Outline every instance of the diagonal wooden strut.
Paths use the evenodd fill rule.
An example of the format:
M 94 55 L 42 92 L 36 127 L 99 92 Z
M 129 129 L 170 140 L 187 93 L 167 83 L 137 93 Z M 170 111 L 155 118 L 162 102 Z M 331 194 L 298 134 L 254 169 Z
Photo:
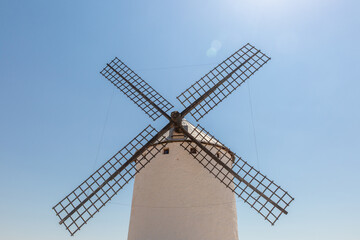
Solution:
M 171 117 L 159 107 L 151 100 L 137 88 L 129 81 L 125 78 L 117 71 L 111 66 L 108 64 L 106 65 L 110 68 L 125 81 L 139 94 L 146 100 L 162 114 L 170 121 L 171 121 Z
M 149 147 L 160 137 L 165 133 L 172 127 L 172 123 L 170 122 L 142 147 L 126 162 L 108 178 L 86 198 L 81 202 L 69 213 L 59 222 L 59 224 L 63 224 L 68 218 L 78 210 L 88 201 L 99 191 L 109 182 L 112 180 L 124 169 L 132 162 L 134 161 Z
M 239 69 L 243 66 L 256 55 L 261 51 L 259 50 L 255 53 L 249 58 L 241 64 L 226 76 L 220 81 L 211 88 L 195 101 L 189 106 L 181 112 L 181 116 L 183 117 L 189 113 L 192 110 L 201 102 L 212 93 L 221 85 L 228 79 Z
M 242 182 L 262 197 L 278 209 L 284 214 L 288 214 L 288 212 L 260 191 L 255 187 L 248 182 L 243 178 L 241 177 L 236 173 L 229 167 L 224 163 L 210 151 L 194 137 L 187 131 L 181 126 L 180 127 L 181 129 L 184 134 L 188 137 L 200 148 L 213 159 L 230 173 L 241 182 Z

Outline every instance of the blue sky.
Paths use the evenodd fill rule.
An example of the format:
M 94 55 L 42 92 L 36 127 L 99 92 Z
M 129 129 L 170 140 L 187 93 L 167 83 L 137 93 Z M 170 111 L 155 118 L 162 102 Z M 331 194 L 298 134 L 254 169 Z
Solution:
M 154 122 L 103 78 L 98 72 L 114 57 L 119 57 L 180 110 L 182 109 L 175 97 L 248 41 L 273 59 L 245 84 L 205 117 L 199 123 L 233 150 L 291 193 L 295 198 L 287 216 L 282 216 L 275 226 L 271 226 L 244 203 L 238 202 L 239 239 L 327 239 L 359 239 L 360 189 L 359 159 L 360 147 L 359 79 L 360 3 L 349 0 L 284 0 L 162 1 L 30 1 L 0 0 L 0 190 L 0 238 L 8 240 L 31 239 L 71 239 L 69 235 L 59 223 L 50 208 L 150 123 L 159 130 L 167 120 L 163 119 Z M 132 183 L 125 189 L 72 239 L 126 239 L 130 212 Z M 209 50 L 213 43 L 219 48 L 216 52 Z M 257 148 L 254 139 L 253 124 L 255 128 Z

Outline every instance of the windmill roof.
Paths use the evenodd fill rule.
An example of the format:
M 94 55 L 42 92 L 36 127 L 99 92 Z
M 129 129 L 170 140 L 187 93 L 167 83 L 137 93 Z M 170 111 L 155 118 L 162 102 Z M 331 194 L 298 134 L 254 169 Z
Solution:
M 217 145 L 224 147 L 226 147 L 225 146 L 214 138 L 197 128 L 195 126 L 185 119 L 183 119 L 182 122 L 182 126 L 190 133 L 199 141 Z M 169 141 L 178 141 L 187 140 L 187 139 L 182 133 L 178 133 L 174 131 L 174 128 L 171 128 L 170 130 L 166 132 L 163 136 L 164 137 Z

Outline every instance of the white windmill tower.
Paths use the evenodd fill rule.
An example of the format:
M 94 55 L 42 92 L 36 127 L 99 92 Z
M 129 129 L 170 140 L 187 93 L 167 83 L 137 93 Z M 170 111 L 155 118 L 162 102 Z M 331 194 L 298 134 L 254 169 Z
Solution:
M 236 205 L 234 193 L 225 188 L 223 184 L 211 175 L 202 165 L 195 161 L 193 155 L 198 154 L 199 149 L 195 146 L 188 146 L 188 139 L 181 133 L 176 133 L 172 128 L 163 140 L 167 145 L 135 179 L 128 240 L 147 239 L 196 240 L 200 239 L 215 240 L 221 239 L 226 240 L 238 240 L 237 226 Z M 233 154 L 220 143 L 202 133 L 187 121 L 183 120 L 181 125 L 190 132 L 195 133 L 199 142 L 206 144 L 208 149 L 215 155 L 219 157 L 227 154 L 226 159 L 232 160 L 227 162 L 228 166 L 232 166 Z M 184 149 L 186 145 L 190 153 Z
M 287 214 L 286 209 L 294 199 L 279 186 L 244 161 L 199 125 L 195 127 L 183 118 L 189 113 L 198 121 L 245 81 L 271 58 L 249 44 L 247 44 L 232 55 L 177 97 L 185 108 L 182 112 L 173 111 L 169 117 L 167 113 L 173 106 L 121 61 L 116 57 L 100 72 L 154 120 L 164 115 L 170 122 L 158 132 L 150 125 L 145 129 L 94 173 L 56 205 L 53 209 L 72 236 L 136 175 L 134 187 L 128 240 L 197 240 L 201 239 L 212 240 L 238 240 L 235 195 L 241 198 L 273 225 L 282 213 Z

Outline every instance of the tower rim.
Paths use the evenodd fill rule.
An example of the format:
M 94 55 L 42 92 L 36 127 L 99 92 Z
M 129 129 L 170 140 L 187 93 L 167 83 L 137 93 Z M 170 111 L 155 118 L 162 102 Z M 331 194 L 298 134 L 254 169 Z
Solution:
M 235 160 L 235 154 L 228 148 L 222 145 L 218 144 L 201 141 L 202 144 L 204 145 L 213 146 L 222 150 L 224 150 L 231 155 L 232 162 L 236 161 Z M 167 139 L 164 141 L 157 142 L 155 143 L 150 145 L 149 147 L 158 145 L 166 143 L 175 143 L 188 142 L 192 142 L 194 141 L 183 139 Z

